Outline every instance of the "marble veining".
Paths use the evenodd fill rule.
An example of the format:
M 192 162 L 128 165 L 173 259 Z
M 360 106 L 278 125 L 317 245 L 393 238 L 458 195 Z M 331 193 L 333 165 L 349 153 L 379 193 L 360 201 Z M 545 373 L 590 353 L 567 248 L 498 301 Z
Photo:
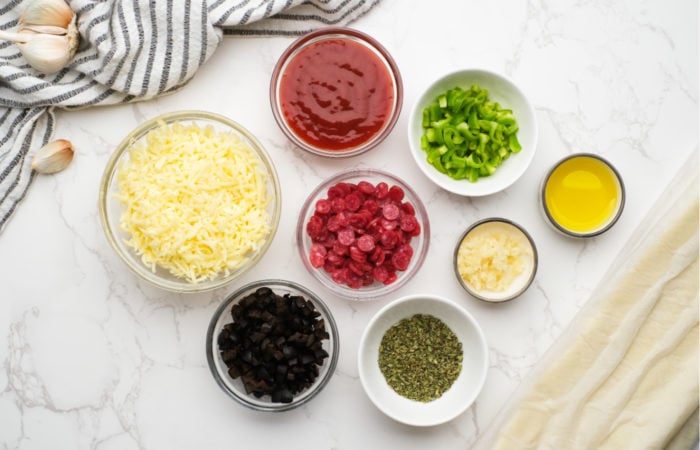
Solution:
M 368 154 L 344 160 L 330 160 L 299 152 L 276 127 L 269 105 L 269 77 L 277 58 L 292 40 L 288 38 L 227 38 L 190 84 L 170 95 L 140 104 L 57 112 L 56 137 L 72 140 L 78 153 L 69 169 L 54 176 L 37 178 L 25 201 L 0 238 L 0 450 L 253 448 L 320 449 L 466 449 L 485 431 L 504 403 L 583 306 L 622 246 L 698 142 L 698 2 L 570 0 L 409 2 L 382 0 L 376 8 L 352 25 L 378 39 L 398 61 L 404 84 L 404 105 L 398 123 L 386 141 Z M 223 114 L 243 124 L 261 140 L 275 162 L 284 195 L 280 230 L 260 263 L 235 284 L 207 294 L 181 295 L 164 292 L 139 281 L 118 259 L 103 236 L 97 212 L 97 195 L 102 171 L 114 147 L 137 125 L 155 115 L 181 109 L 201 109 Z M 339 366 L 325 390 L 309 404 L 287 413 L 270 415 L 249 411 L 225 396 L 210 376 L 203 349 L 207 324 L 218 304 L 239 284 L 263 278 L 283 278 L 298 281 L 324 296 L 338 323 L 341 343 Z M 355 303 L 332 296 L 302 268 L 295 242 L 297 214 L 307 194 L 325 178 L 349 167 L 372 167 L 391 171 L 408 182 L 426 204 L 431 224 L 431 244 L 425 264 L 415 277 L 390 298 Z M 398 424 L 378 411 L 362 392 L 355 361 L 361 333 L 372 315 L 393 297 L 424 292 L 455 298 L 477 318 L 489 343 L 490 363 L 486 385 L 474 405 L 457 419 L 435 428 L 413 428 Z M 479 67 L 503 72 L 521 86 L 533 103 L 540 129 L 536 158 L 524 176 L 508 190 L 483 198 L 463 198 L 441 190 L 424 177 L 407 152 L 408 111 L 423 87 L 442 74 L 463 67 Z M 538 188 L 548 168 L 563 156 L 580 151 L 599 153 L 614 163 L 623 176 L 629 196 L 619 224 L 604 235 L 588 240 L 573 240 L 557 234 L 545 222 L 538 206 Z M 484 304 L 463 293 L 452 271 L 452 254 L 458 238 L 470 223 L 489 216 L 504 216 L 519 223 L 531 233 L 539 249 L 539 269 L 534 283 L 523 297 L 503 305 Z

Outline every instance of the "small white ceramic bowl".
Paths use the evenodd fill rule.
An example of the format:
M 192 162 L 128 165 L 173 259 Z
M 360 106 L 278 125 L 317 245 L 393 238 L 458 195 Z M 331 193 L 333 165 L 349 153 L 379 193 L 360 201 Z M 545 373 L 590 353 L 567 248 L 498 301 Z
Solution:
M 534 157 L 538 138 L 538 129 L 534 109 L 522 91 L 507 77 L 491 71 L 479 69 L 465 69 L 446 74 L 428 86 L 414 104 L 410 112 L 408 128 L 408 139 L 412 154 L 419 167 L 429 179 L 447 191 L 460 195 L 473 197 L 489 195 L 507 188 L 523 175 Z M 474 84 L 488 90 L 490 100 L 499 103 L 502 108 L 512 110 L 519 127 L 517 136 L 522 148 L 519 153 L 513 154 L 499 166 L 491 176 L 479 178 L 475 183 L 467 180 L 455 180 L 441 173 L 426 160 L 426 154 L 420 144 L 423 133 L 422 120 L 423 110 L 439 96 L 448 90 L 457 87 L 468 89 Z
M 465 309 L 449 299 L 433 295 L 418 294 L 408 296 L 395 300 L 384 307 L 374 316 L 366 327 L 362 336 L 358 352 L 358 369 L 361 383 L 366 393 L 375 406 L 394 420 L 413 426 L 435 426 L 449 421 L 460 415 L 473 404 L 485 382 L 488 365 L 488 350 L 485 338 L 478 323 Z M 440 319 L 453 331 L 461 343 L 463 351 L 463 359 L 461 372 L 451 387 L 441 397 L 429 402 L 414 401 L 397 394 L 387 383 L 379 367 L 378 360 L 380 343 L 386 331 L 402 319 L 411 317 L 416 314 L 428 314 Z

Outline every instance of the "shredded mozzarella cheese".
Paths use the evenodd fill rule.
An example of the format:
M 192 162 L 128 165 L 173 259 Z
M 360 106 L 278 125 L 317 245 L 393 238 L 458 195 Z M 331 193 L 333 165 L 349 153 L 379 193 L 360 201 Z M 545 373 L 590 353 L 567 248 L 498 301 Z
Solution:
M 269 176 L 258 155 L 237 134 L 217 131 L 211 126 L 201 127 L 193 123 L 188 125 L 163 123 L 132 148 L 128 156 L 119 166 L 117 176 L 118 198 L 125 207 L 120 219 L 121 228 L 131 235 L 126 243 L 140 255 L 143 263 L 153 271 L 160 267 L 179 277 L 194 283 L 228 274 L 241 266 L 259 249 L 271 232 L 268 188 Z

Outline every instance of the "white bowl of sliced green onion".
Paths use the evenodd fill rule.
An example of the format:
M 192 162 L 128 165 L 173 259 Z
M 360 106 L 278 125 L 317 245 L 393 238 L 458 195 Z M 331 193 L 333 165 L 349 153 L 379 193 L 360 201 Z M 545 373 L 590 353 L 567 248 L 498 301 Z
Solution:
M 534 110 L 524 93 L 507 77 L 491 71 L 480 69 L 466 69 L 448 73 L 431 84 L 415 102 L 409 117 L 408 138 L 412 154 L 421 170 L 434 182 L 445 190 L 464 196 L 485 196 L 504 190 L 510 186 L 523 175 L 533 159 L 537 145 L 538 129 Z

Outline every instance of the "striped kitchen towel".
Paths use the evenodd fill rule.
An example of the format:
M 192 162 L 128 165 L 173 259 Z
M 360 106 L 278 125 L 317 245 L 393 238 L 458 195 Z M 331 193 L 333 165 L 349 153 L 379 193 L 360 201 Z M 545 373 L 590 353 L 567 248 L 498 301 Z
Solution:
M 77 14 L 81 41 L 76 56 L 66 69 L 52 75 L 42 75 L 28 66 L 15 45 L 8 42 L 0 42 L 0 230 L 1 232 L 25 195 L 36 173 L 31 168 L 32 154 L 52 138 L 55 125 L 53 109 L 59 107 L 68 109 L 145 100 L 181 88 L 211 56 L 225 35 L 242 36 L 296 36 L 326 25 L 345 25 L 371 9 L 380 0 L 65 0 Z M 15 30 L 27 0 L 5 0 L 0 6 L 0 30 Z

